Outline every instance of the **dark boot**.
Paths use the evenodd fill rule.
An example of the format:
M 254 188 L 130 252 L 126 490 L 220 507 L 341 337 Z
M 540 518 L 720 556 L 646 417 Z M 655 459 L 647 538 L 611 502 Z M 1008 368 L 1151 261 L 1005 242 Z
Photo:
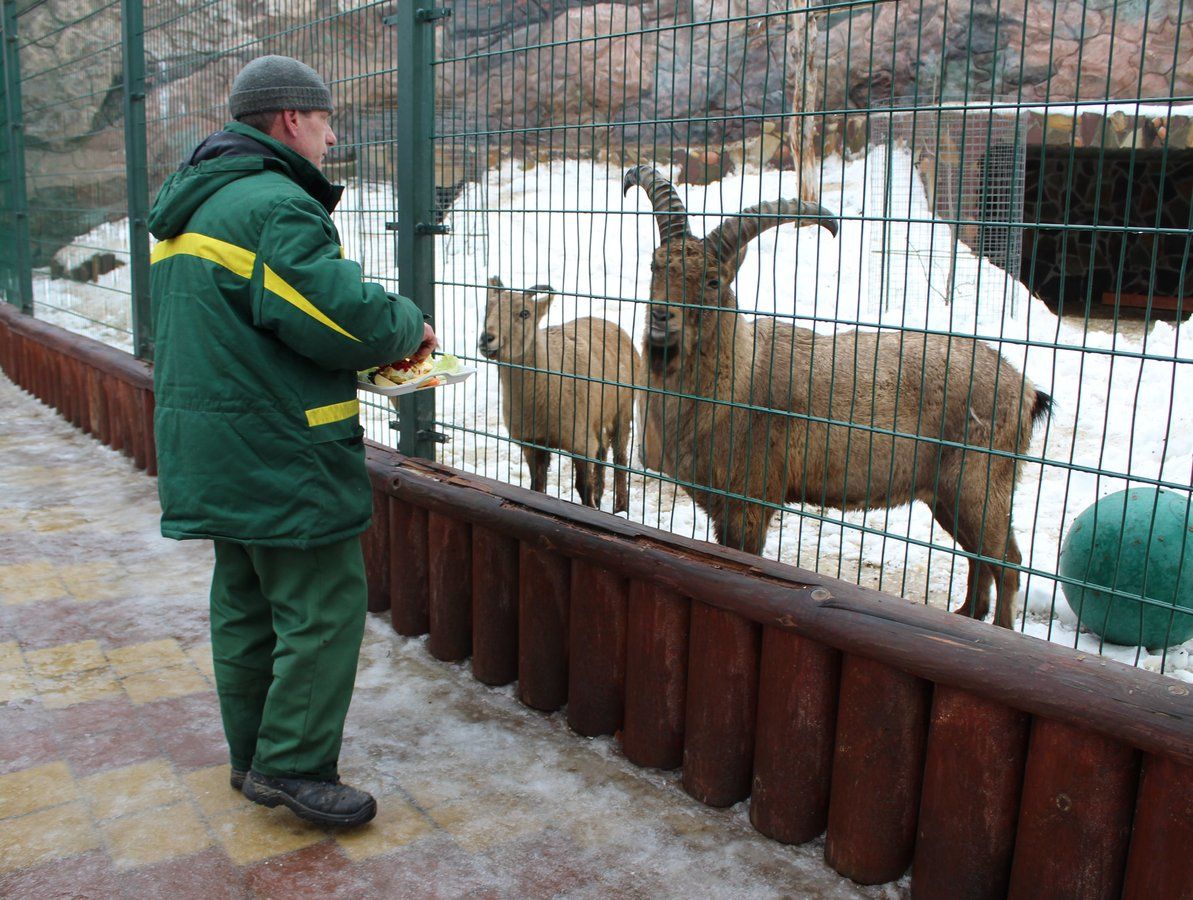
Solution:
M 246 770 L 232 768 L 230 774 L 230 786 L 236 791 L 241 792 L 243 788 L 247 772 Z
M 376 813 L 375 799 L 367 793 L 336 781 L 329 782 L 292 778 L 276 778 L 251 770 L 244 781 L 243 793 L 245 797 L 256 803 L 269 807 L 284 805 L 301 818 L 321 825 L 332 826 L 354 826 L 363 824 L 373 819 Z

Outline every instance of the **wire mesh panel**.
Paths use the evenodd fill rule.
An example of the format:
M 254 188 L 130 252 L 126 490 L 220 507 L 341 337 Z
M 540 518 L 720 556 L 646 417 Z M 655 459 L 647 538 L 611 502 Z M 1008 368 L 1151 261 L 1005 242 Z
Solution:
M 7 78 L 0 85 L 0 241 L 5 247 L 15 248 L 17 244 L 17 207 L 15 195 L 18 180 L 24 177 L 23 167 L 14 158 L 10 113 L 11 101 Z M 0 292 L 3 296 L 3 301 L 16 305 L 20 304 L 19 291 L 17 281 L 19 269 L 16 253 L 6 253 L 0 259 Z
M 1010 315 L 1017 315 L 1015 281 L 1020 272 L 1025 158 L 1024 121 L 1016 108 L 987 109 L 948 104 L 923 110 L 895 107 L 887 117 L 875 112 L 871 120 L 871 165 L 868 172 L 867 200 L 877 220 L 869 235 L 868 292 L 873 314 L 893 307 L 906 292 L 905 275 L 911 272 L 927 281 L 919 289 L 947 305 L 957 302 L 1002 313 L 1005 304 Z
M 17 18 L 26 163 L 26 189 L 30 199 L 29 220 L 35 311 L 36 316 L 132 350 L 132 312 L 129 298 L 127 210 L 124 145 L 120 2 L 112 0 L 83 7 L 63 1 L 29 5 Z
M 366 401 L 367 436 L 391 446 L 409 440 L 448 463 L 692 537 L 710 539 L 943 608 L 987 615 L 1033 634 L 1190 678 L 1188 616 L 1172 603 L 1192 594 L 1187 510 L 1193 473 L 1193 360 L 1188 331 L 1193 180 L 1193 71 L 1182 61 L 1193 41 L 1191 14 L 1179 0 L 992 3 L 860 2 L 809 7 L 762 0 L 635 4 L 453 2 L 439 7 L 330 0 L 252 6 L 225 0 L 196 5 L 159 0 L 144 5 L 147 153 L 150 194 L 205 136 L 223 126 L 231 81 L 244 62 L 265 52 L 292 55 L 316 67 L 332 84 L 338 145 L 326 160 L 327 175 L 348 187 L 335 215 L 347 255 L 371 278 L 431 306 L 443 349 L 478 370 L 465 384 L 433 392 L 433 410 Z M 118 6 L 97 2 L 80 10 L 50 0 L 19 15 L 26 137 L 39 314 L 63 316 L 118 344 L 129 328 Z M 1111 575 L 1066 565 L 1062 547 L 1092 503 L 1122 490 L 1159 490 L 1171 498 L 1099 508 L 1098 522 L 1135 523 L 1114 547 Z M 399 47 L 433 48 L 409 81 Z M 1096 582 L 1118 605 L 1102 607 L 1079 587 Z M 1143 629 L 1145 609 L 1166 617 L 1159 632 Z M 398 196 L 430 199 L 425 208 L 399 209 Z
M 1026 270 L 1044 259 L 1020 255 L 1053 215 L 1028 195 L 1030 148 L 1069 157 L 1092 126 L 1083 115 L 1115 111 L 1071 104 L 1092 97 L 1189 99 L 1174 38 L 1189 29 L 1179 5 L 1123 9 L 1027 4 L 1016 19 L 992 7 L 876 4 L 822 12 L 756 2 L 638 7 L 525 9 L 459 2 L 439 32 L 437 150 L 466 141 L 484 147 L 491 169 L 459 194 L 448 215 L 487 221 L 480 241 L 439 244 L 439 316 L 450 347 L 481 369 L 469 387 L 439 396 L 437 428 L 454 437 L 443 453 L 449 463 L 592 503 L 580 466 L 614 460 L 614 439 L 585 441 L 596 368 L 604 399 L 631 378 L 636 397 L 627 515 L 679 533 L 712 539 L 949 609 L 991 610 L 1004 623 L 1156 667 L 1186 671 L 1186 650 L 1115 650 L 1089 629 L 1093 606 L 1070 608 L 1058 587 L 1061 544 L 1074 518 L 1098 497 L 1150 480 L 1187 502 L 1193 458 L 1148 440 L 1139 416 L 1118 415 L 1117 391 L 1152 383 L 1151 406 L 1171 427 L 1181 419 L 1180 387 L 1191 376 L 1180 330 L 1147 316 L 1139 329 L 1056 315 L 1056 306 L 1025 290 Z M 1152 55 L 1129 71 L 1088 62 L 1082 40 L 1152 36 Z M 1072 202 L 1057 211 L 1061 231 L 1104 235 L 1114 228 L 1105 217 L 1078 223 Z M 1073 251 L 1050 269 L 1071 283 L 1096 261 Z M 1171 108 L 1146 127 L 1149 142 L 1186 127 Z M 1119 196 L 1116 220 L 1163 238 Z M 1187 206 L 1178 247 L 1156 257 L 1187 269 Z M 624 330 L 639 354 L 624 371 L 615 364 L 622 341 L 609 328 Z M 1110 125 L 1116 143 L 1140 143 L 1134 128 Z M 660 176 L 639 173 L 625 194 L 622 179 L 640 163 Z M 591 354 L 587 370 L 566 354 L 573 345 Z M 1092 181 L 1058 188 L 1071 195 L 1096 189 Z M 615 491 L 604 490 L 601 508 L 620 510 Z M 818 201 L 825 211 L 766 204 Z M 1066 107 L 1073 133 L 1056 135 Z M 1053 12 L 1066 28 L 1052 37 Z

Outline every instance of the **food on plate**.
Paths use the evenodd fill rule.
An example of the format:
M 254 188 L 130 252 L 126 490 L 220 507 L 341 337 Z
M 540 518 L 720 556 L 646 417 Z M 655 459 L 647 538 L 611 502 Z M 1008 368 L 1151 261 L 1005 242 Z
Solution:
M 434 358 L 428 357 L 418 362 L 407 359 L 396 361 L 388 365 L 380 367 L 374 378 L 374 383 L 378 383 L 375 378 L 381 377 L 396 385 L 405 384 L 432 373 L 435 362 Z
M 457 357 L 447 354 L 438 357 L 430 358 L 417 362 L 407 359 L 397 361 L 387 365 L 373 368 L 359 373 L 360 379 L 381 387 L 397 387 L 414 383 L 419 387 L 434 387 L 443 382 L 439 376 L 455 374 L 462 369 Z

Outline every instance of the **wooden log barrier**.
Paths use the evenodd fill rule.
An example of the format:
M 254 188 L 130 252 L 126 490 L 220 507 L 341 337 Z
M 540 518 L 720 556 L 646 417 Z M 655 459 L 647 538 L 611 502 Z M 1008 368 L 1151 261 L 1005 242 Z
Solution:
M 122 417 L 122 410 L 117 391 L 118 379 L 109 373 L 104 373 L 102 390 L 109 423 L 109 437 L 108 446 L 115 451 L 125 453 L 127 444 L 125 424 Z
M 465 660 L 471 653 L 472 624 L 471 551 L 470 527 L 467 523 L 430 510 L 427 518 L 429 606 L 429 632 L 428 649 L 435 658 L 446 661 Z
M 50 381 L 48 364 L 49 354 L 44 344 L 38 343 L 31 343 L 29 347 L 29 366 L 34 396 L 43 404 L 50 405 L 49 395 L 47 387 Z
M 4 371 L 7 377 L 16 385 L 21 386 L 19 366 L 19 346 L 21 338 L 8 324 L 6 320 L 0 320 L 0 366 Z
M 32 393 L 30 385 L 29 361 L 27 355 L 29 351 L 27 346 L 30 342 L 24 335 L 18 332 L 14 332 L 13 356 L 14 368 L 13 380 L 27 393 Z
M 707 805 L 721 807 L 732 805 L 748 796 L 751 789 L 760 655 L 760 626 L 742 616 L 695 601 L 692 605 L 682 784 L 687 793 Z
M 42 367 L 43 346 L 37 342 L 29 341 L 25 349 L 25 366 L 28 373 L 28 379 L 26 383 L 26 389 L 40 402 L 44 403 L 43 394 L 44 374 Z
M 78 368 L 78 398 L 80 418 L 79 428 L 86 434 L 90 435 L 94 433 L 91 420 L 91 393 L 90 386 L 94 372 L 94 368 L 87 364 L 80 364 Z M 153 394 L 151 390 L 148 394 L 152 402 Z
M 86 396 L 86 382 L 89 366 L 82 364 L 71 365 L 70 382 L 72 413 L 71 423 L 81 431 L 86 432 L 86 411 L 87 407 Z M 141 397 L 152 396 L 152 391 L 145 391 Z
M 911 886 L 915 898 L 950 900 L 954 898 L 1005 898 L 1009 881 L 1030 723 L 1028 714 L 953 688 L 938 685 L 934 692 Z
M 53 409 L 58 409 L 58 397 L 57 392 L 58 382 L 54 362 L 58 355 L 51 348 L 44 345 L 39 345 L 39 369 L 40 397 L 43 403 Z
M 38 369 L 39 357 L 39 343 L 27 340 L 22 348 L 22 368 L 26 374 L 23 383 L 23 388 L 41 402 L 41 374 Z
M 122 382 L 123 397 L 133 439 L 132 453 L 135 466 L 140 469 L 145 469 L 148 464 L 148 435 L 143 413 L 143 406 L 140 395 L 140 390 L 128 382 Z
M 390 544 L 388 553 L 390 569 L 390 605 L 391 625 L 394 631 L 405 636 L 417 636 L 428 633 L 429 625 L 428 516 L 427 510 L 391 496 L 389 500 L 390 512 Z
M 14 369 L 13 374 L 13 380 L 21 386 L 23 390 L 28 391 L 29 374 L 27 367 L 27 341 L 24 336 L 14 332 L 13 343 L 12 360 Z
M 116 383 L 116 388 L 121 410 L 121 417 L 126 435 L 125 454 L 130 457 L 137 468 L 142 468 L 141 461 L 143 457 L 142 436 L 139 426 L 139 410 L 133 407 L 133 387 L 119 378 Z
M 19 384 L 18 378 L 16 352 L 19 337 L 6 321 L 0 321 L 0 367 L 14 384 Z
M 142 417 L 145 424 L 146 458 L 145 474 L 156 476 L 158 472 L 157 466 L 156 443 L 154 430 L 155 396 L 153 390 L 145 389 L 137 391 L 140 395 Z
M 1037 717 L 1032 725 L 1008 896 L 1012 898 L 1068 897 L 1096 900 L 1121 896 L 1138 778 L 1139 754 L 1133 748 L 1095 733 Z
M 4 325 L 7 335 L 6 357 L 4 363 L 5 372 L 11 381 L 24 389 L 24 383 L 22 379 L 22 351 L 23 337 L 5 321 Z
M 31 394 L 40 401 L 41 388 L 40 377 L 37 367 L 37 352 L 38 342 L 31 340 L 26 340 L 22 348 L 22 367 L 24 371 L 23 387 Z
M 794 633 L 767 626 L 763 631 L 753 780 L 749 819 L 760 833 L 785 843 L 798 844 L 813 840 L 825 830 L 828 813 L 841 662 L 838 651 Z
M 689 642 L 690 600 L 651 582 L 632 580 L 630 586 L 627 609 L 625 699 L 622 747 L 627 759 L 639 766 L 667 769 L 677 768 L 683 762 L 683 751 Z
M 472 526 L 472 603 L 473 639 L 472 673 L 477 680 L 490 685 L 504 685 L 514 681 L 518 674 L 518 541 L 491 529 L 481 526 Z
M 550 712 L 563 707 L 568 695 L 568 622 L 570 599 L 570 562 L 568 558 L 523 541 L 519 549 L 519 633 L 518 637 L 519 659 L 519 696 L 523 703 L 535 709 Z
M 56 377 L 59 383 L 58 394 L 59 412 L 73 426 L 78 427 L 77 411 L 75 403 L 76 394 L 75 383 L 78 366 L 68 364 L 68 358 L 62 355 L 55 354 L 56 368 Z
M 1093 729 L 1138 747 L 1193 765 L 1193 698 L 1186 689 L 1175 694 L 1172 678 L 978 622 L 761 557 L 672 534 L 491 479 L 370 446 L 369 465 L 390 482 L 393 494 L 416 504 L 441 509 L 466 520 L 597 563 L 768 625 L 793 631 L 840 650 L 873 659 L 936 684 L 948 684 L 1036 715 Z
M 61 413 L 62 392 L 61 390 L 60 371 L 62 363 L 62 356 L 47 349 L 43 352 L 42 363 L 44 367 L 43 378 L 45 402 L 49 406 Z
M 571 566 L 571 602 L 569 614 L 569 667 L 567 715 L 570 727 L 578 733 L 590 737 L 614 733 L 622 727 L 625 682 L 626 629 L 628 582 L 619 574 L 582 560 L 573 560 Z
M 388 561 L 390 538 L 389 507 L 389 498 L 383 491 L 374 486 L 372 493 L 373 516 L 370 526 L 362 535 L 362 547 L 366 569 L 368 593 L 368 612 L 377 613 L 388 610 L 390 605 L 390 569 Z
M 1124 900 L 1155 900 L 1160 897 L 1178 900 L 1193 900 L 1193 767 L 1185 766 L 1159 756 L 1146 755 L 1143 760 L 1123 894 Z
M 61 415 L 66 420 L 75 426 L 74 397 L 73 383 L 76 366 L 66 356 L 59 354 L 54 354 L 57 364 L 56 370 L 53 375 L 54 380 L 55 404 Z
M 127 455 L 131 454 L 130 443 L 123 407 L 119 395 L 119 379 L 113 375 L 106 373 L 103 379 L 103 397 L 108 410 L 109 432 L 109 440 L 108 445 L 114 450 Z
M 89 414 L 92 427 L 90 432 L 104 444 L 108 444 L 110 440 L 110 427 L 107 412 L 107 406 L 103 392 L 104 386 L 104 376 L 100 370 L 93 368 L 90 373 L 87 386 L 88 394 Z
M 39 355 L 38 351 L 39 343 L 32 340 L 24 341 L 23 352 L 23 368 L 25 373 L 24 388 L 41 402 L 42 388 L 41 384 L 42 380 L 38 367 Z
M 900 878 L 912 862 L 927 734 L 931 684 L 911 675 L 869 659 L 847 653 L 843 661 L 825 853 L 825 859 L 837 872 L 863 884 L 881 884 Z
M 63 398 L 65 407 L 64 413 L 72 425 L 76 428 L 81 428 L 82 421 L 80 397 L 81 393 L 79 385 L 81 380 L 82 366 L 65 357 L 61 357 L 65 365 L 63 372 L 65 389 Z

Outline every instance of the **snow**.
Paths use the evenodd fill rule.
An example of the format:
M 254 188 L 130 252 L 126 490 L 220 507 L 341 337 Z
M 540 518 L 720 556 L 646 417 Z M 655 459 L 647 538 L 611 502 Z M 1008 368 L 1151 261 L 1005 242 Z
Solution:
M 848 327 L 926 329 L 985 339 L 1057 401 L 1053 417 L 1037 433 L 1018 483 L 1012 517 L 1026 567 L 1019 623 L 1024 633 L 1193 681 L 1192 642 L 1160 654 L 1104 643 L 1078 626 L 1054 578 L 1062 540 L 1071 521 L 1094 500 L 1133 484 L 1156 484 L 1188 494 L 1193 466 L 1193 404 L 1179 402 L 1193 393 L 1193 326 L 1129 321 L 1106 323 L 1058 318 L 1019 283 L 953 239 L 947 226 L 934 224 L 906 151 L 876 148 L 860 159 L 825 161 L 821 203 L 842 216 L 836 240 L 821 228 L 788 225 L 766 231 L 752 243 L 735 287 L 743 311 L 793 317 L 796 325 L 827 333 Z M 461 386 L 436 390 L 437 427 L 453 438 L 440 452 L 444 463 L 529 487 L 529 476 L 501 424 L 497 369 L 474 353 L 483 313 L 485 279 L 498 274 L 509 287 L 547 282 L 562 292 L 548 315 L 547 325 L 586 315 L 605 315 L 638 339 L 649 285 L 648 257 L 655 244 L 655 222 L 643 191 L 621 196 L 621 169 L 592 161 L 565 160 L 525 168 L 507 163 L 464 191 L 448 220 L 454 233 L 437 239 L 437 326 L 444 349 L 479 367 L 477 375 Z M 860 513 L 793 507 L 774 517 L 765 556 L 951 610 L 964 600 L 966 562 L 922 504 Z M 90 286 L 36 275 L 39 316 L 129 349 L 126 266 Z M 386 184 L 350 185 L 336 216 L 348 257 L 360 260 L 367 274 L 396 289 L 395 235 L 384 227 L 394 216 L 393 187 Z M 797 195 L 796 173 L 754 170 L 706 186 L 680 186 L 697 236 L 716 226 L 722 215 L 766 199 Z M 650 472 L 631 475 L 630 519 L 687 536 L 713 539 L 708 519 L 676 486 Z M 891 224 L 886 243 L 908 248 L 888 261 L 892 290 L 876 292 L 875 215 L 884 181 Z M 366 431 L 372 439 L 396 446 L 391 410 L 364 394 Z M 554 457 L 547 492 L 573 500 L 570 462 Z M 78 240 L 92 247 L 103 237 L 94 232 Z M 611 510 L 612 490 L 605 490 L 604 506 Z

